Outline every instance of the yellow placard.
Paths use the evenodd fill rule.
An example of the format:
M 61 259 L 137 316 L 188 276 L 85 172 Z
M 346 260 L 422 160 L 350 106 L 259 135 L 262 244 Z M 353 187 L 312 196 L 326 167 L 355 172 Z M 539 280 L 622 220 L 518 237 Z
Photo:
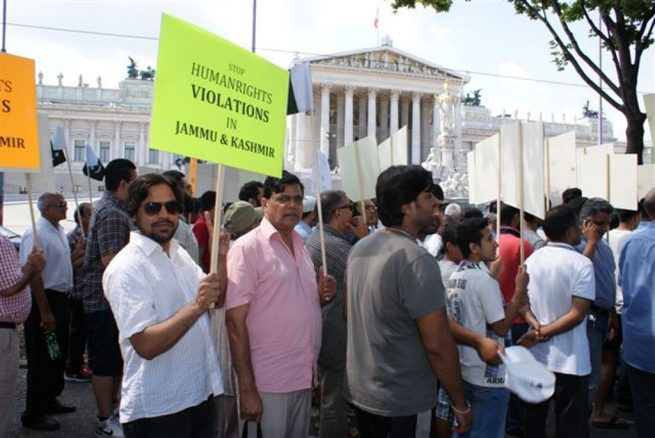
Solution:
M 164 13 L 162 18 L 154 94 L 150 138 L 152 148 L 222 164 L 255 172 L 280 177 L 282 170 L 289 80 L 287 71 L 209 32 Z
M 31 171 L 38 172 L 40 168 L 40 160 L 37 123 L 35 76 L 35 65 L 33 60 L 4 53 L 0 53 L 0 168 L 4 171 Z

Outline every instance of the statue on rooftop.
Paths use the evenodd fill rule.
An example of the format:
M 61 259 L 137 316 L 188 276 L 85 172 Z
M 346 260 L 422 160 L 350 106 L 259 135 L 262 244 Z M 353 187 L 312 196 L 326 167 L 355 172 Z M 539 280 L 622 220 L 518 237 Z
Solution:
M 130 60 L 130 64 L 127 67 L 128 79 L 137 79 L 139 74 L 139 70 L 138 72 L 136 61 L 133 58 L 129 57 L 127 58 Z

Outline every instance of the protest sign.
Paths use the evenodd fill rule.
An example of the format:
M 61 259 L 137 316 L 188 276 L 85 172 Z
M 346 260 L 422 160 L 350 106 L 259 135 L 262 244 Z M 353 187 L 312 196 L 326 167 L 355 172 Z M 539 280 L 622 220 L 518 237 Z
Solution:
M 374 136 L 367 137 L 337 150 L 339 163 L 341 164 L 341 172 L 343 188 L 351 200 L 355 202 L 375 198 L 375 187 L 380 170 L 379 166 L 377 145 Z
M 476 203 L 484 203 L 489 202 L 498 198 L 499 167 L 498 160 L 498 153 L 500 137 L 498 133 L 478 143 L 475 147 L 475 177 L 478 182 L 476 186 Z
M 281 176 L 283 160 L 289 76 L 288 72 L 228 41 L 174 17 L 164 14 L 162 18 L 153 104 L 150 140 L 152 148 L 277 177 Z
M 652 145 L 655 147 L 655 92 L 650 94 L 646 94 L 643 96 L 644 104 L 647 116 L 648 125 L 650 132 Z M 651 152 L 651 161 L 655 164 L 655 153 Z
M 600 197 L 604 199 L 608 199 L 609 176 L 609 164 L 608 158 L 609 154 L 605 153 L 578 153 L 576 178 L 577 182 L 576 186 L 582 191 L 583 195 L 588 198 L 595 197 Z
M 638 187 L 638 199 L 645 197 L 648 192 L 655 187 L 655 164 L 645 164 L 637 167 Z
M 518 208 L 520 204 L 520 176 L 521 168 L 520 153 L 521 133 L 520 122 L 506 122 L 501 125 L 500 130 L 500 154 L 502 158 L 502 164 L 500 172 L 501 178 L 501 191 L 500 195 L 502 202 Z
M 389 167 L 395 165 L 408 165 L 407 134 L 407 127 L 403 126 L 402 128 L 395 132 L 378 146 L 379 163 L 380 171 L 386 170 Z
M 611 154 L 609 157 L 610 176 L 609 191 L 609 201 L 615 209 L 616 208 L 634 211 L 638 209 L 638 197 L 637 154 Z
M 576 140 L 575 131 L 571 131 L 554 137 L 547 138 L 545 146 L 547 148 L 548 166 L 546 174 L 547 177 L 546 186 L 548 193 L 563 193 L 566 189 L 576 187 Z
M 35 69 L 34 60 L 0 52 L 0 171 L 40 172 L 40 160 L 36 104 Z

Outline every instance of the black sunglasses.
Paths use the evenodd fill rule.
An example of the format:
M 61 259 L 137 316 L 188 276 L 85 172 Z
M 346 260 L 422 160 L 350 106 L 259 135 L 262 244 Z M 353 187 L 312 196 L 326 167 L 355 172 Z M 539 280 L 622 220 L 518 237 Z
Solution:
M 177 201 L 171 200 L 173 201 L 168 201 L 164 203 L 160 202 L 148 202 L 143 205 L 144 211 L 147 215 L 152 216 L 157 215 L 160 211 L 163 206 L 169 214 L 178 214 L 180 209 L 179 210 L 179 205 Z

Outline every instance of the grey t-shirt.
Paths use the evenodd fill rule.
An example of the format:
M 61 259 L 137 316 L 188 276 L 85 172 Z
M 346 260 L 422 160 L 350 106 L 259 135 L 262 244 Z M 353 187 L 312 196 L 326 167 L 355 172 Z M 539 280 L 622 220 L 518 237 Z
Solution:
M 435 405 L 437 382 L 421 340 L 416 320 L 446 305 L 445 291 L 436 259 L 409 237 L 386 230 L 366 236 L 353 247 L 348 260 L 347 286 L 348 334 L 346 370 L 347 376 L 347 398 L 356 406 L 368 412 L 383 416 L 402 416 L 413 415 L 430 409 Z

